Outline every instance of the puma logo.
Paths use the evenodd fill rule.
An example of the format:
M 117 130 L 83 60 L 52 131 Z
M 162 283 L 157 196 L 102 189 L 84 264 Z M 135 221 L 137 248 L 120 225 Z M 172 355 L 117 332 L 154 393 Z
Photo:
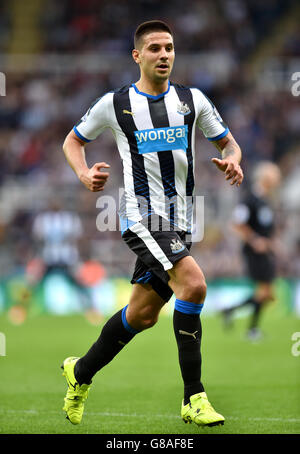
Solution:
M 124 109 L 123 112 L 124 114 L 128 114 L 134 116 L 134 113 L 128 110 Z
M 181 330 L 179 330 L 179 334 L 187 335 L 193 337 L 195 340 L 196 338 L 196 334 L 198 331 L 193 332 L 195 333 L 191 333 Z

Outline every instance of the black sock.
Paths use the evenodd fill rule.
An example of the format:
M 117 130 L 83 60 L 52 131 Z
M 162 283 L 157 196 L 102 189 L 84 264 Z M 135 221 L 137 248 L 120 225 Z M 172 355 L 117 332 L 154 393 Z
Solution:
M 263 305 L 263 302 L 258 302 L 257 300 L 253 299 L 253 310 L 252 317 L 251 317 L 249 329 L 256 329 L 258 326 L 259 319 L 261 314 L 261 310 Z
M 184 404 L 187 404 L 191 395 L 204 391 L 203 385 L 201 382 L 201 365 L 202 361 L 200 347 L 201 349 L 201 343 L 202 331 L 201 322 L 199 314 L 188 314 L 180 312 L 175 309 L 173 317 L 173 325 L 178 348 L 180 368 L 184 384 Z
M 75 363 L 74 374 L 76 379 L 80 385 L 84 383 L 89 384 L 96 373 L 113 359 L 135 335 L 138 331 L 131 329 L 124 319 L 126 311 L 126 308 L 119 311 L 106 322 L 99 337 L 86 354 Z M 124 323 L 128 326 L 125 328 Z
M 263 303 L 259 301 L 254 297 L 256 296 L 251 296 L 238 305 L 228 309 L 227 311 L 231 313 L 235 311 L 236 310 L 248 305 L 252 305 L 253 311 L 250 322 L 249 329 L 253 329 L 257 328 L 260 316 Z

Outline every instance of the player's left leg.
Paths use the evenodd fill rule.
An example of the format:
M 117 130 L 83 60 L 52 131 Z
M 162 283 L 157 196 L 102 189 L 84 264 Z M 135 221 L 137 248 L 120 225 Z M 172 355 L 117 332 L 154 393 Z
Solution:
M 208 401 L 201 379 L 201 343 L 202 331 L 200 315 L 204 302 L 206 294 L 206 285 L 204 276 L 200 268 L 191 256 L 187 256 L 178 261 L 168 273 L 170 277 L 169 285 L 175 294 L 176 298 L 173 320 L 174 331 L 178 347 L 180 367 L 184 384 L 184 398 L 182 404 L 181 413 L 182 419 L 186 422 L 194 422 L 198 425 L 205 426 L 219 425 L 224 423 L 224 417 L 216 412 Z
M 170 277 L 169 284 L 176 297 L 174 314 L 173 315 L 173 325 L 179 353 L 179 361 L 184 383 L 184 403 L 187 404 L 191 395 L 205 391 L 201 379 L 201 347 L 202 329 L 200 315 L 204 302 L 206 294 L 206 285 L 204 276 L 200 268 L 192 257 L 188 256 L 178 261 L 168 273 Z

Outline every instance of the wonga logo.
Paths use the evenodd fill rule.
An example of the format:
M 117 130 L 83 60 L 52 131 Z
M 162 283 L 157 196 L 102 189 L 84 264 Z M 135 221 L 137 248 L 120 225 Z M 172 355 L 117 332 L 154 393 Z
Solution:
M 175 150 L 181 149 L 185 151 L 188 145 L 187 136 L 188 132 L 188 128 L 187 124 L 182 126 L 170 127 L 151 129 L 136 131 L 134 133 L 136 138 L 139 154 L 162 151 Z

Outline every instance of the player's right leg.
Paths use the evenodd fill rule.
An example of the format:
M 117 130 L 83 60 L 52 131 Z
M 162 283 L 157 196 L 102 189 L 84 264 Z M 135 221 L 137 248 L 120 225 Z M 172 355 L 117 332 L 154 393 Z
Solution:
M 106 322 L 99 337 L 86 354 L 82 358 L 74 357 L 69 357 L 64 361 L 62 366 L 68 386 L 65 402 L 63 409 L 66 413 L 69 420 L 74 424 L 79 424 L 82 418 L 85 400 L 87 399 L 93 376 L 114 358 L 133 338 L 138 333 L 152 326 L 156 323 L 160 311 L 164 303 L 163 299 L 153 290 L 149 284 L 134 284 L 132 294 L 128 305 L 119 311 Z

